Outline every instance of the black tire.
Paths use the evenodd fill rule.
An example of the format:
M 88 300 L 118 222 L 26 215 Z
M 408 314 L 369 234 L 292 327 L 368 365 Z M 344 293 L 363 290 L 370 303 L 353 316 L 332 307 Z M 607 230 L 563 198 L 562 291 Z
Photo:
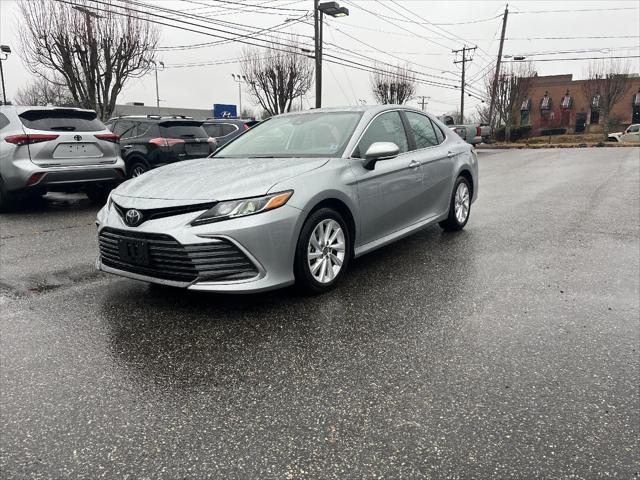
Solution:
M 471 186 L 468 180 L 464 176 L 459 176 L 456 181 L 451 196 L 449 208 L 449 213 L 447 219 L 439 223 L 440 227 L 447 231 L 458 231 L 464 228 L 468 221 L 470 215 L 471 203 Z M 465 184 L 469 193 L 469 208 L 466 217 L 463 222 L 460 222 L 456 216 L 455 206 L 456 194 L 461 183 Z
M 132 178 L 149 170 L 148 166 L 144 162 L 140 161 L 134 161 L 128 166 L 127 173 L 127 177 Z
M 5 189 L 3 181 L 0 178 L 0 213 L 11 212 L 15 207 L 15 200 Z
M 307 219 L 303 226 L 297 243 L 294 264 L 294 271 L 297 288 L 304 293 L 313 295 L 323 293 L 332 289 L 339 282 L 347 268 L 352 252 L 352 243 L 351 234 L 343 217 L 336 211 L 330 208 L 320 208 L 312 213 Z M 315 279 L 311 271 L 307 257 L 307 252 L 311 235 L 316 227 L 323 221 L 331 219 L 338 223 L 344 235 L 345 253 L 340 270 L 333 280 L 327 283 L 321 283 Z
M 110 189 L 103 185 L 90 185 L 86 187 L 85 192 L 90 201 L 96 204 L 103 205 L 105 204 L 109 194 Z

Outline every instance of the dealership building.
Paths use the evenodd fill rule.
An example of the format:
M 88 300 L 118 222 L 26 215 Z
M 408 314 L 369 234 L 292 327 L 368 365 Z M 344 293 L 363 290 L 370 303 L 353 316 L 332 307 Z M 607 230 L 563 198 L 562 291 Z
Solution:
M 568 133 L 598 133 L 603 131 L 603 120 L 598 110 L 599 97 L 595 95 L 591 98 L 586 98 L 584 91 L 585 80 L 574 80 L 571 74 L 564 75 L 540 76 L 533 77 L 528 97 L 519 105 L 518 126 L 531 126 L 533 135 L 539 134 L 541 130 L 549 128 L 566 128 Z M 640 77 L 636 74 L 628 76 L 629 87 L 620 102 L 616 104 L 610 116 L 615 123 L 613 127 L 624 126 L 634 123 L 640 123 Z

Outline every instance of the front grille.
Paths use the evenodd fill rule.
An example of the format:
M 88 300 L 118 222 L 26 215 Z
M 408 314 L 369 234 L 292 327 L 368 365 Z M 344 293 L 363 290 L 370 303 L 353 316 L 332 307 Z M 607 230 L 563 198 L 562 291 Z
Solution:
M 184 214 L 199 211 L 208 210 L 217 204 L 217 202 L 208 202 L 199 204 L 182 206 L 158 208 L 154 209 L 137 209 L 142 215 L 142 221 L 137 226 L 149 220 Z M 126 213 L 129 209 L 126 208 L 119 205 L 113 200 L 113 206 L 122 219 L 126 224 Z
M 104 265 L 129 272 L 161 279 L 183 282 L 204 281 L 238 280 L 252 278 L 259 274 L 257 268 L 237 246 L 227 240 L 219 238 L 203 244 L 182 245 L 170 235 L 127 231 L 108 228 L 103 228 L 99 235 L 99 244 L 101 260 Z M 121 260 L 119 252 L 120 239 L 143 240 L 147 241 L 149 252 L 149 265 L 140 266 Z

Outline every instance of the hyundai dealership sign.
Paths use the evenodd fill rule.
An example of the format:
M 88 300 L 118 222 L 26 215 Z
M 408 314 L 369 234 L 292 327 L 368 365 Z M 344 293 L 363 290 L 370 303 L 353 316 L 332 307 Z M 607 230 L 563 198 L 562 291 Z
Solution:
M 222 118 L 237 118 L 237 106 L 230 104 L 213 104 L 213 117 L 217 119 Z

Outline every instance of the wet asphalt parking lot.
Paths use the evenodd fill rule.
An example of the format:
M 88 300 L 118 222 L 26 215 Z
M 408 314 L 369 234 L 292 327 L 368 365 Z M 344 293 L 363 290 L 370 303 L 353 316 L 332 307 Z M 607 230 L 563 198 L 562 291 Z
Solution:
M 480 151 L 480 195 L 465 231 L 447 235 L 436 226 L 355 261 L 341 286 L 323 297 L 301 297 L 290 289 L 249 296 L 224 296 L 167 289 L 95 272 L 93 264 L 96 253 L 95 208 L 80 196 L 52 196 L 17 213 L 0 215 L 0 400 L 0 476 L 6 479 L 187 479 L 220 478 L 339 479 L 638 478 L 640 469 L 640 308 L 640 148 L 605 148 L 597 149 Z

